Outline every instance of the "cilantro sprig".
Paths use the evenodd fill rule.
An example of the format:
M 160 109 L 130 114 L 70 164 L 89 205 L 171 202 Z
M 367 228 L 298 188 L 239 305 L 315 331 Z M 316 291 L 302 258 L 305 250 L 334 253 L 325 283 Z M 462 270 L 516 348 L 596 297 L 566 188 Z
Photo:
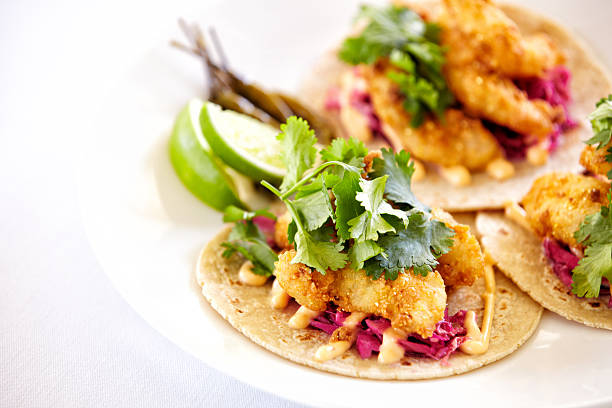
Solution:
M 372 173 L 363 175 L 364 158 L 369 152 L 362 143 L 352 139 L 337 139 L 329 146 L 319 152 L 322 162 L 313 168 L 314 158 L 310 153 L 314 147 L 314 139 L 306 121 L 290 118 L 281 135 L 285 150 L 283 156 L 288 172 L 279 189 L 265 181 L 261 183 L 284 203 L 293 220 L 288 227 L 288 239 L 295 245 L 296 253 L 292 263 L 302 263 L 324 274 L 329 270 L 338 270 L 349 265 L 353 269 L 365 269 L 375 279 L 384 276 L 389 279 L 396 279 L 401 271 L 413 270 L 417 274 L 426 275 L 437 266 L 437 257 L 449 251 L 452 244 L 453 231 L 443 223 L 432 219 L 426 206 L 419 202 L 410 190 L 411 177 L 414 170 L 406 151 L 395 155 L 389 150 L 383 150 L 382 158 L 374 160 Z M 295 163 L 304 157 L 308 158 L 308 165 Z
M 612 282 L 612 189 L 607 195 L 607 205 L 603 205 L 599 212 L 586 216 L 574 236 L 578 242 L 584 245 L 584 256 L 573 270 L 573 276 L 572 293 L 582 297 L 599 297 L 600 290 L 603 276 Z M 596 109 L 588 117 L 591 123 L 595 135 L 585 142 L 590 145 L 597 145 L 595 149 L 601 149 L 610 143 L 612 136 L 612 94 L 606 98 L 602 98 L 596 105 Z M 609 148 L 606 160 L 612 163 L 612 148 Z M 612 180 L 612 171 L 607 176 Z
M 253 264 L 253 273 L 265 276 L 269 276 L 273 274 L 275 266 L 274 265 L 278 259 L 277 255 L 270 247 L 267 243 L 265 237 L 261 231 L 252 220 L 256 216 L 262 216 L 274 218 L 274 216 L 266 212 L 254 212 L 252 213 L 243 211 L 233 206 L 231 206 L 226 209 L 224 216 L 224 221 L 237 221 L 230 233 L 226 241 L 221 244 L 225 249 L 222 256 L 228 258 L 237 252 L 241 254 Z
M 584 245 L 585 245 L 584 256 L 573 270 L 573 278 L 572 291 L 579 296 L 588 297 L 598 297 L 600 290 L 602 278 L 605 277 L 612 282 L 612 195 L 608 193 L 608 206 L 602 206 L 599 212 L 586 217 L 579 229 L 575 234 L 576 239 Z
M 406 8 L 394 6 L 382 7 L 362 6 L 357 16 L 368 21 L 367 25 L 358 36 L 346 38 L 339 52 L 339 58 L 352 65 L 363 64 L 372 64 L 382 58 L 387 58 L 393 68 L 387 74 L 390 79 L 397 84 L 404 98 L 403 105 L 406 111 L 412 115 L 411 124 L 414 128 L 420 126 L 428 112 L 441 116 L 447 107 L 455 101 L 447 85 L 442 72 L 444 61 L 444 50 L 439 44 L 439 25 L 425 22 L 416 12 Z

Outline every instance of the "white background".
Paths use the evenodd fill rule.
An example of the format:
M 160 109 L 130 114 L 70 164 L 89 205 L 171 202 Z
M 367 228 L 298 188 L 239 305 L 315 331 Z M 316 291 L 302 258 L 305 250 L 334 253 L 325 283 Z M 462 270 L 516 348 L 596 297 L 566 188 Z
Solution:
M 180 16 L 190 17 L 203 8 L 202 3 L 176 2 L 164 4 L 110 0 L 103 2 L 59 1 L 55 3 L 1 0 L 0 5 L 0 407 L 26 406 L 294 406 L 292 404 L 227 377 L 181 351 L 146 325 L 114 291 L 97 262 L 84 234 L 79 215 L 75 178 L 78 138 L 83 138 L 90 108 L 134 62 L 134 56 L 164 40 L 168 28 Z M 560 20 L 586 38 L 608 66 L 612 65 L 612 53 L 606 50 L 609 40 L 610 2 L 605 0 L 569 1 L 530 1 L 530 6 Z M 291 87 L 301 75 L 284 72 L 280 78 L 282 87 Z M 226 2 L 229 13 L 239 13 L 241 2 Z M 274 2 L 262 1 L 257 4 L 271 13 L 275 12 Z M 295 21 L 299 22 L 299 3 L 295 1 Z M 321 0 L 321 13 L 328 9 Z M 292 56 L 297 50 L 282 50 Z M 268 48 L 265 55 L 273 55 L 273 49 Z M 113 118 L 95 118 L 111 122 Z

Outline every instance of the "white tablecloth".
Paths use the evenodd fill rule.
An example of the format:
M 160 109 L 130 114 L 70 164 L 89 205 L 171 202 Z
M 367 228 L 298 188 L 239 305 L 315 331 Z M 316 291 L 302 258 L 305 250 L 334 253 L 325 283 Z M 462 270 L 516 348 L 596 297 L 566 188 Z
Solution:
M 75 138 L 87 136 L 79 134 L 87 106 L 103 92 L 117 75 L 128 68 L 124 63 L 135 52 L 159 40 L 156 27 L 171 25 L 177 16 L 187 16 L 200 5 L 183 1 L 160 5 L 142 1 L 132 2 L 113 0 L 94 2 L 26 0 L 0 3 L 0 407 L 75 406 L 197 406 L 214 407 L 252 406 L 281 407 L 293 404 L 245 385 L 212 369 L 178 349 L 149 327 L 114 291 L 97 262 L 88 244 L 80 222 L 74 177 L 75 149 L 71 142 Z M 609 13 L 600 13 L 607 0 L 579 1 L 531 2 L 534 7 L 559 17 L 582 34 L 601 52 L 609 46 L 607 32 Z M 593 18 L 572 20 L 572 8 Z M 611 52 L 602 57 L 609 66 Z

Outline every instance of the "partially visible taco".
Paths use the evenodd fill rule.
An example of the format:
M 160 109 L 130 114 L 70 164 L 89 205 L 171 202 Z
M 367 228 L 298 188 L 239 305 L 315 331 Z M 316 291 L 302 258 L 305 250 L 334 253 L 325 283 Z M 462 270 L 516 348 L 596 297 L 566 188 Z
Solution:
M 577 160 L 589 126 L 574 119 L 584 117 L 602 92 L 612 91 L 612 82 L 605 70 L 580 41 L 557 23 L 518 6 L 493 4 L 483 0 L 445 0 L 438 2 L 397 3 L 418 13 L 404 14 L 392 8 L 380 9 L 368 8 L 362 12 L 364 19 L 357 22 L 356 33 L 360 33 L 368 20 L 387 20 L 401 27 L 400 21 L 411 20 L 412 27 L 425 26 L 416 44 L 430 51 L 444 45 L 448 51 L 440 55 L 432 51 L 425 55 L 439 64 L 428 65 L 412 52 L 393 48 L 377 49 L 355 34 L 338 49 L 326 54 L 303 85 L 302 95 L 336 126 L 337 133 L 357 137 L 374 146 L 385 145 L 410 151 L 415 159 L 422 178 L 414 183 L 414 191 L 423 201 L 450 211 L 466 211 L 502 208 L 506 201 L 521 199 L 537 176 L 553 171 L 579 171 Z M 424 81 L 421 88 L 407 79 L 411 63 L 417 67 L 415 78 Z M 441 73 L 446 82 L 436 85 L 441 79 L 424 71 L 440 69 L 439 61 L 443 61 Z M 397 41 L 405 47 L 414 46 L 406 37 Z M 439 42 L 429 33 L 440 27 Z M 436 92 L 432 100 L 430 93 L 418 93 L 419 88 Z M 382 39 L 394 38 L 392 33 L 386 32 Z M 360 64 L 352 66 L 343 61 Z
M 610 280 L 612 276 L 612 199 L 610 185 L 612 153 L 612 95 L 599 102 L 596 110 L 590 116 L 595 133 L 594 137 L 588 140 L 581 162 L 587 169 L 584 174 L 553 173 L 539 177 L 519 204 L 508 204 L 505 218 L 502 214 L 478 213 L 477 228 L 482 235 L 483 246 L 503 272 L 542 306 L 564 317 L 590 326 L 612 330 L 612 298 L 610 294 Z
M 292 299 L 286 308 L 279 310 L 271 306 L 276 280 L 259 287 L 246 285 L 240 281 L 239 271 L 245 260 L 237 254 L 228 259 L 222 256 L 224 249 L 221 244 L 227 240 L 229 232 L 228 227 L 206 245 L 200 254 L 196 270 L 196 277 L 204 296 L 215 310 L 235 328 L 254 342 L 268 350 L 291 361 L 325 371 L 355 377 L 386 380 L 411 380 L 444 377 L 473 370 L 501 359 L 518 349 L 534 332 L 538 326 L 542 309 L 502 274 L 495 272 L 495 307 L 489 349 L 482 355 L 469 355 L 456 350 L 444 362 L 423 354 L 406 354 L 398 363 L 389 365 L 377 363 L 377 353 L 363 359 L 355 346 L 339 358 L 324 362 L 318 361 L 315 356 L 318 349 L 329 342 L 330 334 L 313 326 L 302 329 L 294 329 L 287 324 L 300 306 Z M 473 310 L 481 317 L 485 309 L 481 296 L 484 291 L 484 279 L 480 279 L 472 286 L 448 290 L 448 313 L 451 317 L 461 310 Z M 323 321 L 320 327 L 331 327 L 335 329 L 334 323 L 344 315 L 331 308 L 319 320 Z M 433 348 L 430 343 L 420 347 L 433 355 L 445 347 Z M 370 333 L 366 333 L 366 340 L 371 340 Z M 380 345 L 378 335 L 374 345 Z
M 207 245 L 200 255 L 196 275 L 203 294 L 213 307 L 235 327 L 258 344 L 290 360 L 323 370 L 351 376 L 379 379 L 414 379 L 440 377 L 469 371 L 508 355 L 526 341 L 537 327 L 542 309 L 487 263 L 478 242 L 467 226 L 459 224 L 446 212 L 427 206 L 415 198 L 409 187 L 414 169 L 405 150 L 396 154 L 388 150 L 370 152 L 356 140 L 337 139 L 329 146 L 317 153 L 314 135 L 303 120 L 290 118 L 279 136 L 288 173 L 278 188 L 266 182 L 261 183 L 275 194 L 285 206 L 272 224 L 265 212 L 249 213 L 230 206 L 224 220 L 236 222 L 231 230 L 227 229 Z M 317 154 L 322 158 L 315 166 Z

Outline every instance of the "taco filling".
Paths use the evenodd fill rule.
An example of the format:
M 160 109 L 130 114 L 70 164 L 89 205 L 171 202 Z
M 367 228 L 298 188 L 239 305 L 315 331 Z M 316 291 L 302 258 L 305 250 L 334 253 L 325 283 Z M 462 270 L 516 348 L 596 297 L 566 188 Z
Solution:
M 522 36 L 514 22 L 492 3 L 484 0 L 444 0 L 439 3 L 407 7 L 402 5 L 379 8 L 363 6 L 358 18 L 359 34 L 346 38 L 338 54 L 341 60 L 356 67 L 343 73 L 339 85 L 329 88 L 325 108 L 337 116 L 346 133 L 372 145 L 386 144 L 398 151 L 404 149 L 410 152 L 414 159 L 435 165 L 443 178 L 456 185 L 470 184 L 470 172 L 486 171 L 493 178 L 501 180 L 514 176 L 514 166 L 509 160 L 526 160 L 534 165 L 542 165 L 561 142 L 562 133 L 576 126 L 569 113 L 571 72 L 564 65 L 564 57 L 549 37 L 544 34 Z M 355 95 L 359 95 L 359 103 L 355 103 Z
M 271 215 L 264 212 L 246 213 L 234 207 L 226 211 L 226 221 L 238 221 L 225 243 L 225 257 L 239 251 L 247 258 L 238 275 L 243 284 L 263 285 L 271 274 L 275 277 L 271 297 L 272 307 L 283 310 L 292 298 L 300 306 L 287 324 L 297 330 L 311 326 L 330 334 L 329 343 L 320 347 L 313 357 L 318 361 L 328 361 L 341 355 L 354 346 L 363 359 L 377 353 L 378 362 L 388 364 L 399 362 L 405 354 L 445 361 L 458 350 L 467 354 L 483 354 L 488 348 L 494 305 L 495 279 L 491 266 L 486 264 L 478 242 L 468 227 L 457 223 L 447 212 L 427 207 L 414 196 L 410 188 L 414 168 L 406 151 L 395 154 L 389 150 L 368 152 L 363 143 L 353 139 L 336 139 L 326 148 L 317 153 L 314 135 L 305 121 L 292 117 L 281 128 L 282 157 L 288 171 L 279 188 L 265 181 L 261 183 L 276 195 L 285 206 L 276 219 L 273 232 L 264 233 L 257 225 L 265 226 L 258 217 Z M 449 316 L 447 289 L 472 285 L 481 277 L 485 279 L 481 331 L 475 310 L 458 310 Z M 273 248 L 266 243 L 273 236 Z
M 586 174 L 564 174 L 556 173 L 548 174 L 537 179 L 519 205 L 510 203 L 506 208 L 507 215 L 533 232 L 542 239 L 543 252 L 549 261 L 552 270 L 569 292 L 581 298 L 597 298 L 612 309 L 609 280 L 612 276 L 612 195 L 609 178 L 612 174 L 612 141 L 612 95 L 599 101 L 595 111 L 589 116 L 595 135 L 585 143 L 588 144 L 581 157 L 581 163 L 586 169 Z

